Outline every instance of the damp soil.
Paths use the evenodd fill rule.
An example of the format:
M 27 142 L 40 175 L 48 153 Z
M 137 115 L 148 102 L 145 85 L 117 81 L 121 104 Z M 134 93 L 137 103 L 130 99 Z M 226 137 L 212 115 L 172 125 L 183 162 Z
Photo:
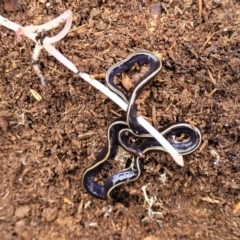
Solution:
M 124 113 L 117 105 L 64 67 L 55 59 L 43 50 L 39 58 L 39 64 L 46 81 L 46 88 L 42 85 L 39 78 L 33 69 L 31 56 L 34 48 L 34 43 L 28 39 L 18 42 L 14 32 L 0 25 L 0 194 L 0 225 L 1 239 L 7 240 L 28 239 L 125 239 L 143 239 L 147 240 L 162 239 L 240 239 L 240 213 L 237 205 L 240 201 L 240 51 L 240 4 L 239 0 L 205 1 L 191 1 L 115 0 L 49 1 L 47 6 L 45 0 L 34 1 L 30 0 L 14 1 L 6 0 L 1 3 L 1 15 L 24 26 L 46 22 L 68 9 L 73 10 L 73 24 L 70 33 L 54 46 L 75 64 L 80 71 L 88 73 L 103 83 L 105 74 L 109 67 L 135 52 L 145 50 L 153 52 L 161 59 L 163 66 L 161 71 L 142 93 L 137 102 L 139 114 L 143 116 L 156 127 L 162 127 L 181 121 L 185 121 L 201 129 L 202 141 L 198 150 L 184 157 L 185 167 L 178 166 L 168 154 L 161 152 L 153 152 L 145 157 L 143 174 L 137 181 L 127 183 L 118 189 L 116 199 L 104 201 L 96 199 L 87 194 L 82 184 L 83 172 L 93 163 L 95 158 L 106 143 L 108 125 Z M 121 151 L 116 158 L 110 161 L 99 175 L 99 180 L 125 167 L 121 160 L 127 158 Z M 129 76 L 121 76 L 125 81 L 138 76 L 140 70 L 136 67 Z M 148 197 L 153 200 L 152 207 L 145 201 L 142 189 L 145 185 Z M 36 91 L 43 99 L 39 102 L 32 90 Z

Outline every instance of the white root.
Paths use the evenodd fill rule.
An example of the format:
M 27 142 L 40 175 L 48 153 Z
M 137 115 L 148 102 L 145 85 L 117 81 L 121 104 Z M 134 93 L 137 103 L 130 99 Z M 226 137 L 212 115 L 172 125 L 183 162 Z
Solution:
M 47 23 L 40 25 L 23 27 L 19 25 L 4 18 L 0 15 L 0 23 L 6 27 L 16 32 L 19 38 L 23 37 L 27 37 L 31 39 L 37 44 L 36 36 L 43 31 L 47 31 L 57 27 L 62 22 L 66 21 L 65 27 L 63 29 L 59 34 L 55 36 L 50 38 L 46 37 L 42 42 L 42 46 L 47 52 L 53 56 L 64 65 L 68 68 L 75 73 L 79 73 L 79 76 L 93 86 L 99 90 L 105 95 L 115 102 L 119 106 L 126 111 L 127 109 L 127 104 L 117 95 L 105 86 L 96 80 L 92 79 L 88 74 L 79 72 L 75 65 L 65 57 L 57 50 L 50 44 L 63 38 L 68 32 L 71 26 L 72 20 L 72 10 L 67 10 L 62 14 L 58 17 L 52 20 Z M 182 157 L 162 135 L 150 124 L 141 116 L 138 119 L 139 123 L 166 149 L 178 164 L 182 166 L 184 165 Z M 35 65 L 34 69 L 40 77 L 42 84 L 45 84 L 44 79 L 40 72 L 39 67 Z M 35 51 L 36 51 L 33 55 L 33 59 L 36 58 L 37 60 L 40 53 L 41 48 L 36 47 Z
M 62 23 L 66 21 L 71 20 L 72 16 L 72 11 L 70 10 L 66 10 L 66 11 L 56 18 L 44 24 L 38 25 L 32 25 L 23 27 L 19 27 L 20 30 L 22 35 L 26 36 L 32 33 L 39 33 L 43 31 L 47 31 L 52 30 L 52 29 L 57 27 Z

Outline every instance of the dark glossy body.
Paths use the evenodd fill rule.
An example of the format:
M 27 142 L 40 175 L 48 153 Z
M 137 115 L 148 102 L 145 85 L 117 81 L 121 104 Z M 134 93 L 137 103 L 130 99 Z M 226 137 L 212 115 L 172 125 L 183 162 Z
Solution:
M 94 164 L 84 172 L 83 179 L 83 184 L 87 192 L 96 198 L 105 199 L 110 198 L 113 190 L 118 186 L 128 181 L 134 181 L 141 175 L 142 171 L 143 160 L 142 157 L 146 154 L 152 151 L 167 151 L 138 123 L 137 116 L 137 111 L 135 101 L 147 83 L 149 83 L 160 70 L 162 65 L 158 58 L 153 54 L 149 52 L 139 52 L 129 56 L 128 58 L 116 64 L 109 69 L 106 74 L 106 82 L 109 88 L 121 97 L 128 105 L 126 116 L 124 116 L 115 121 L 109 126 L 107 135 L 108 139 L 108 143 L 101 151 L 97 157 Z M 176 123 L 159 130 L 162 134 L 174 147 L 177 151 L 183 155 L 191 153 L 197 149 L 201 142 L 201 135 L 198 129 L 193 127 L 186 123 Z M 108 160 L 114 157 L 118 146 L 122 146 L 126 150 L 135 155 L 129 168 L 117 172 L 107 178 L 103 185 L 98 184 L 93 180 L 101 170 Z M 130 98 L 119 88 L 114 83 L 114 77 L 118 74 L 126 71 L 133 67 L 135 63 L 145 64 L 149 64 L 150 68 L 144 76 L 140 78 L 133 91 Z M 124 139 L 123 134 L 126 130 L 137 137 L 150 138 L 137 147 L 129 145 Z M 183 141 L 177 141 L 177 137 L 182 134 L 186 135 L 188 137 Z
M 150 83 L 151 80 L 155 77 L 157 73 L 161 70 L 162 64 L 159 60 L 153 53 L 149 52 L 138 52 L 131 55 L 126 59 L 114 65 L 107 71 L 106 76 L 106 82 L 109 88 L 117 94 L 127 103 L 128 103 L 128 107 L 126 115 L 126 120 L 130 129 L 137 135 L 148 134 L 144 128 L 138 123 L 137 116 L 137 108 L 135 102 L 137 98 L 141 93 L 145 86 Z M 131 69 L 136 63 L 141 64 L 149 64 L 149 69 L 139 80 L 136 84 L 134 89 L 130 97 L 130 99 L 114 82 L 114 77 L 118 74 L 126 71 Z

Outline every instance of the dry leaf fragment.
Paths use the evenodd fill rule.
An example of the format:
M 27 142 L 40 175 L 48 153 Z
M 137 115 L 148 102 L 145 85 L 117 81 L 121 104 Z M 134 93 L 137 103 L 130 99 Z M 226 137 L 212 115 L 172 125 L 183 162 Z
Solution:
M 238 203 L 235 207 L 233 211 L 233 214 L 236 214 L 240 209 L 240 202 L 238 202 Z
M 202 200 L 205 201 L 212 203 L 219 203 L 219 200 L 213 199 L 212 199 L 209 197 L 203 197 Z
M 100 74 L 95 74 L 89 76 L 93 79 L 104 79 L 106 74 L 104 73 L 98 73 Z
M 73 201 L 72 203 L 68 198 L 64 197 L 63 199 L 64 203 L 66 203 L 70 205 L 73 205 Z
M 127 91 L 131 89 L 133 86 L 133 84 L 131 80 L 127 75 L 123 73 L 122 76 L 122 82 L 121 82 L 123 86 Z
M 142 240 L 156 240 L 160 238 L 158 238 L 153 235 L 150 235 L 146 237 Z
M 30 89 L 31 94 L 33 95 L 36 100 L 41 101 L 42 100 L 42 96 L 36 91 L 32 89 Z
M 214 163 L 216 165 L 218 165 L 220 161 L 220 157 L 218 153 L 213 149 L 212 149 L 208 152 L 210 152 L 210 155 L 216 159 Z

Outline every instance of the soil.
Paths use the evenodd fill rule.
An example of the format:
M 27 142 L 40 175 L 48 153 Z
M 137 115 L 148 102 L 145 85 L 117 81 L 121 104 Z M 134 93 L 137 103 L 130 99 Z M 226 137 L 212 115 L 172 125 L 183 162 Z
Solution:
M 197 151 L 184 157 L 185 165 L 180 168 L 167 153 L 155 152 L 146 156 L 143 175 L 137 180 L 124 185 L 118 190 L 122 200 L 117 199 L 105 201 L 95 199 L 86 192 L 81 181 L 84 170 L 90 166 L 107 140 L 106 134 L 109 124 L 124 113 L 118 106 L 92 87 L 66 69 L 53 57 L 42 51 L 39 58 L 39 64 L 46 81 L 47 87 L 42 86 L 39 78 L 32 68 L 32 52 L 35 44 L 29 39 L 18 42 L 14 32 L 1 26 L 0 51 L 0 180 L 0 219 L 1 239 L 7 240 L 24 239 L 39 239 L 43 240 L 60 239 L 142 239 L 146 240 L 163 239 L 240 239 L 240 166 L 240 0 L 214 0 L 196 1 L 190 0 L 178 1 L 130 0 L 81 0 L 49 1 L 50 5 L 46 5 L 46 0 L 33 0 L 12 1 L 4 0 L 1 4 L 1 15 L 24 26 L 32 24 L 42 24 L 59 15 L 67 9 L 73 9 L 73 23 L 70 34 L 54 45 L 82 71 L 92 75 L 103 83 L 105 74 L 108 68 L 134 52 L 143 50 L 152 51 L 162 60 L 163 66 L 162 70 L 143 92 L 138 103 L 139 114 L 144 115 L 156 128 L 180 121 L 186 121 L 199 128 L 203 137 L 201 145 Z M 104 174 L 109 174 L 122 168 L 116 160 L 105 167 Z M 142 187 L 146 186 L 148 197 L 154 200 L 151 208 L 145 200 Z M 41 102 L 37 100 L 30 89 L 35 90 L 42 98 Z

